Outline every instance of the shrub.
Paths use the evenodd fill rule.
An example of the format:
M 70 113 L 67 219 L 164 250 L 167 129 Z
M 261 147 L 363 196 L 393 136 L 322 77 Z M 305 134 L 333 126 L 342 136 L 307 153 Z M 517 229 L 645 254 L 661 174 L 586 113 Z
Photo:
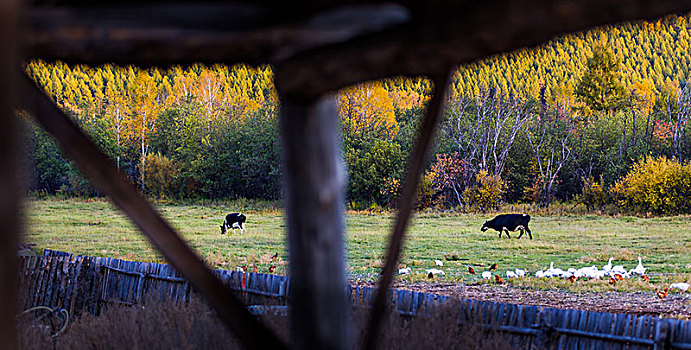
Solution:
M 168 192 L 169 194 L 174 180 L 175 180 L 178 175 L 179 171 L 173 161 L 158 153 L 146 155 L 144 170 L 146 175 L 146 186 L 150 193 L 158 198 L 165 197 Z
M 604 180 L 602 176 L 600 176 L 600 180 L 596 182 L 592 175 L 586 178 L 582 178 L 583 184 L 583 188 L 581 194 L 578 196 L 577 201 L 584 204 L 588 210 L 592 210 L 596 209 L 601 210 L 610 202 L 609 192 L 604 188 Z
M 682 163 L 674 159 L 648 157 L 637 162 L 626 176 L 617 182 L 611 191 L 618 205 L 627 210 L 641 213 L 670 214 L 691 213 L 691 165 Z
M 494 210 L 498 208 L 502 198 L 505 188 L 505 184 L 501 178 L 497 176 L 489 175 L 487 171 L 483 170 L 476 174 L 476 183 L 472 186 L 464 190 L 463 194 L 463 198 L 467 201 L 469 206 L 476 208 L 482 211 Z

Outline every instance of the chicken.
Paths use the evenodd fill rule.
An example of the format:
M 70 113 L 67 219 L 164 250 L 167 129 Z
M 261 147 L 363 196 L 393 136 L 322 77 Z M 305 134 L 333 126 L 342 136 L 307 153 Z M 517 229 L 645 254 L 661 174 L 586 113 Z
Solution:
M 566 279 L 568 280 L 572 283 L 576 283 L 575 282 L 577 278 L 573 275 L 568 278 Z
M 473 267 L 469 266 L 468 267 L 468 272 L 471 274 L 475 274 L 475 271 Z
M 259 270 L 257 265 L 255 264 L 253 267 L 253 273 L 259 273 Z
M 444 261 L 438 260 L 434 260 L 436 266 L 441 267 L 444 265 L 443 262 Z
M 489 269 L 490 270 L 496 270 L 498 266 L 497 263 L 495 263 L 491 265 Z
M 616 284 L 616 280 L 614 278 L 610 277 L 609 282 L 610 285 L 614 285 Z
M 277 252 L 271 257 L 272 261 L 276 261 L 278 259 L 279 253 Z
M 502 284 L 503 282 L 502 278 L 498 275 L 494 275 L 496 283 L 498 284 Z
M 650 280 L 650 278 L 646 275 L 641 275 L 641 277 L 644 281 L 649 282 Z
M 666 297 L 668 293 L 669 289 L 670 288 L 665 288 L 663 291 L 659 291 L 659 289 L 656 293 L 657 297 L 661 299 Z
M 615 273 L 613 277 L 615 279 L 618 281 L 623 280 L 624 278 L 621 274 Z
M 276 268 L 276 266 L 275 265 L 271 265 L 268 270 L 270 274 L 271 273 L 275 273 L 274 272 Z

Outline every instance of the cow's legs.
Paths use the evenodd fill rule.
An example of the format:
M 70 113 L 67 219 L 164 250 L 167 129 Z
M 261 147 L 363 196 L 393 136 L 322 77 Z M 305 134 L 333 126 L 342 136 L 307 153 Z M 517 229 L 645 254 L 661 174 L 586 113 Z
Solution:
M 503 229 L 504 231 L 505 229 L 506 235 L 509 239 L 511 238 L 509 232 L 509 230 L 505 227 Z
M 520 239 L 523 235 L 525 231 L 523 228 L 519 228 L 520 235 L 519 233 L 518 239 Z
M 528 234 L 530 239 L 532 240 L 532 235 L 530 230 L 527 226 L 527 224 L 525 228 Z

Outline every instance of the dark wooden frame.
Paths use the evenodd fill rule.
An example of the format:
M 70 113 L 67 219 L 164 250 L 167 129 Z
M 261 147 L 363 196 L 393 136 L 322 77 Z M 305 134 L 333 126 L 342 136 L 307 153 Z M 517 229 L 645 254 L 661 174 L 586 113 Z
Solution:
M 15 295 L 16 263 L 12 258 L 20 233 L 20 190 L 14 109 L 18 105 L 30 112 L 88 177 L 121 208 L 164 255 L 211 304 L 248 348 L 284 347 L 276 337 L 246 312 L 237 299 L 218 282 L 204 263 L 120 174 L 98 149 L 25 77 L 19 78 L 19 58 L 55 60 L 96 65 L 106 63 L 167 66 L 172 64 L 211 63 L 273 64 L 282 105 L 281 120 L 284 160 L 287 223 L 293 294 L 292 314 L 295 348 L 349 347 L 343 247 L 343 179 L 338 164 L 336 109 L 327 94 L 349 84 L 396 75 L 423 76 L 435 78 L 436 90 L 425 117 L 411 160 L 396 221 L 369 326 L 368 347 L 375 347 L 379 320 L 386 304 L 385 291 L 390 285 L 401 248 L 422 166 L 431 144 L 441 104 L 445 78 L 452 67 L 496 53 L 536 45 L 561 34 L 615 22 L 651 18 L 691 9 L 691 0 L 573 0 L 439 1 L 430 3 L 420 0 L 393 2 L 342 0 L 297 3 L 273 1 L 243 2 L 210 1 L 200 4 L 187 0 L 171 4 L 161 0 L 133 1 L 36 0 L 29 2 L 10 0 L 0 3 L 0 84 L 3 90 L 0 99 L 0 217 L 0 334 L 9 347 L 15 347 L 13 311 Z M 317 175 L 317 181 L 303 186 Z M 298 159 L 307 153 L 307 162 Z

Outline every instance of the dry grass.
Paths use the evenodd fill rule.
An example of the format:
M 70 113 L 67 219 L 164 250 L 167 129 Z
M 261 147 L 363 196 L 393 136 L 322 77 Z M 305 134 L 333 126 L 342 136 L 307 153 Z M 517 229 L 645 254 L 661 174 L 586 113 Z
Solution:
M 98 317 L 87 314 L 72 322 L 66 332 L 54 338 L 50 337 L 48 329 L 44 327 L 36 327 L 36 322 L 31 318 L 22 318 L 19 327 L 21 345 L 23 349 L 162 349 L 231 349 L 242 348 L 237 340 L 206 305 L 196 300 L 186 305 L 150 301 L 143 307 L 112 306 Z M 471 326 L 458 325 L 460 307 L 452 303 L 437 309 L 433 314 L 413 318 L 390 314 L 385 318 L 383 331 L 380 338 L 379 347 L 389 349 L 501 349 L 510 347 L 499 334 L 479 331 Z M 353 331 L 356 336 L 352 348 L 362 348 L 368 309 L 357 305 L 352 310 Z M 289 320 L 286 316 L 267 315 L 260 319 L 285 342 L 289 344 Z

